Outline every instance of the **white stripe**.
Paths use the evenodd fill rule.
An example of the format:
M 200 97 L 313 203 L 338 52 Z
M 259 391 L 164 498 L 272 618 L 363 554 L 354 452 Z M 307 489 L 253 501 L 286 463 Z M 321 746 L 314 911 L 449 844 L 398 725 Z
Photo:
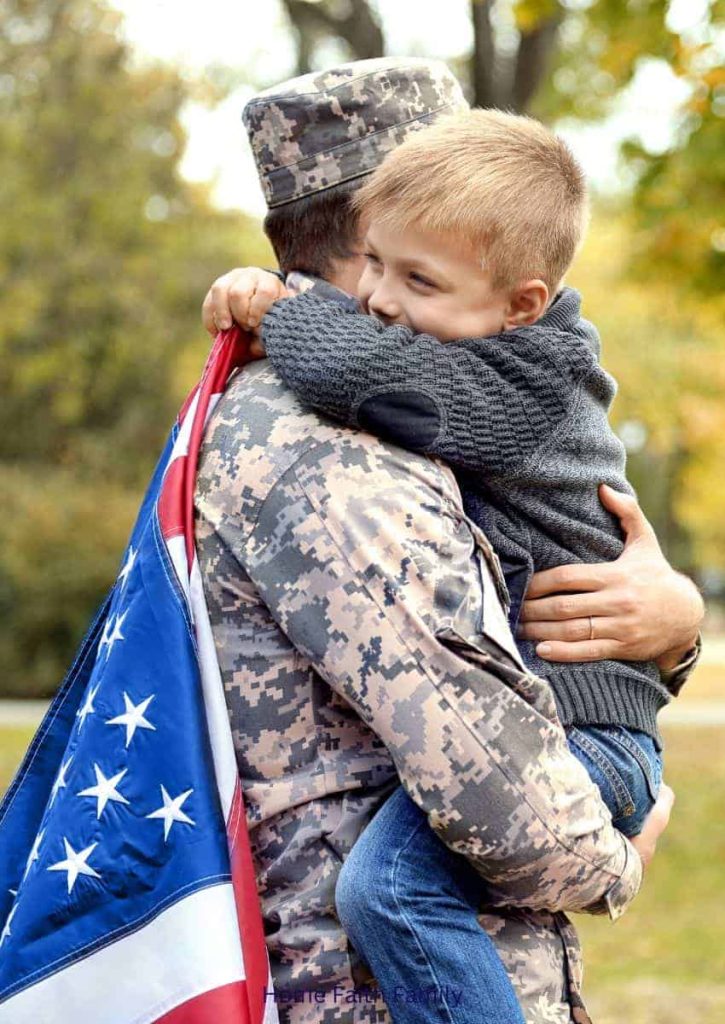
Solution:
M 270 997 L 265 999 L 265 1011 L 262 1024 L 279 1024 L 279 1016 L 275 999 Z M 274 992 L 274 986 L 270 969 L 268 970 L 267 993 Z
M 189 586 L 188 565 L 186 551 L 186 543 L 184 535 L 177 535 L 170 538 L 163 538 L 176 573 L 179 583 L 183 590 L 188 605 L 189 602 Z
M 228 883 L 194 893 L 168 909 L 140 930 L 41 981 L 0 1005 L 0 1024 L 149 1024 L 179 1005 L 207 991 L 244 979 L 243 965 L 233 888 Z
M 194 622 L 198 648 L 201 679 L 218 788 L 225 820 L 228 822 L 233 797 L 238 775 L 238 769 L 235 755 L 224 690 L 206 604 L 198 561 L 195 555 L 193 562 L 190 583 L 190 596 L 189 601 Z
M 199 391 L 197 391 L 187 411 L 183 421 L 180 426 L 179 432 L 175 441 L 169 461 L 169 465 L 176 459 L 187 454 L 191 431 L 199 400 Z
M 206 427 L 213 412 L 221 397 L 221 393 L 216 393 L 210 396 L 204 427 Z

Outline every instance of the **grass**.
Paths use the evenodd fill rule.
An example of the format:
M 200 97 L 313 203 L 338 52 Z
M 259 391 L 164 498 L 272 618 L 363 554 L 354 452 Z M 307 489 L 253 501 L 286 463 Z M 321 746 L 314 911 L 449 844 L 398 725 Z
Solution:
M 699 701 L 725 701 L 725 666 L 702 658 L 703 662 L 698 665 L 690 680 L 686 684 L 678 700 L 685 704 L 691 705 Z
M 577 917 L 583 941 L 586 967 L 585 993 L 595 1024 L 720 1024 L 725 1020 L 725 817 L 722 806 L 725 789 L 725 730 L 718 728 L 678 728 L 670 725 L 665 734 L 666 779 L 678 796 L 670 827 L 664 837 L 642 891 L 632 909 L 615 924 L 601 918 Z M 32 728 L 0 728 L 0 792 L 7 786 L 32 736 Z
M 725 822 L 722 797 L 725 790 L 725 731 L 719 728 L 697 729 L 669 727 L 665 735 L 665 774 L 677 797 L 671 824 L 661 843 L 642 890 L 632 909 L 615 924 L 599 919 L 578 917 L 587 966 L 585 990 L 596 1024 L 721 1024 L 725 1017 Z

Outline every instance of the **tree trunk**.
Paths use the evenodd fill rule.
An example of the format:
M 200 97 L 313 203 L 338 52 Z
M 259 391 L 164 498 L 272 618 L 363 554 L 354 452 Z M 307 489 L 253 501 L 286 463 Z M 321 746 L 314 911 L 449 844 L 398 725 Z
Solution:
M 479 107 L 493 107 L 498 105 L 495 87 L 495 64 L 496 54 L 490 14 L 490 0 L 471 0 L 471 11 L 474 39 L 471 74 L 473 97 L 473 105 Z
M 542 22 L 531 32 L 522 33 L 516 57 L 510 101 L 510 106 L 518 113 L 525 112 L 547 73 L 552 53 L 555 47 L 561 16 L 557 15 Z
M 356 60 L 382 56 L 384 49 L 384 39 L 382 29 L 375 15 L 365 0 L 351 0 L 341 13 L 335 9 L 335 3 L 311 3 L 306 0 L 281 0 L 297 37 L 297 74 L 303 74 L 311 71 L 316 43 L 326 38 L 340 38 L 348 45 L 352 59 Z

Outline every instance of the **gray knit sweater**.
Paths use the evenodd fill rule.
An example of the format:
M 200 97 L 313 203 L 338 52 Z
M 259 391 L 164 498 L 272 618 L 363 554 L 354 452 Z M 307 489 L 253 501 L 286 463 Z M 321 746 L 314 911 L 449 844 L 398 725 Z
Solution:
M 617 385 L 598 363 L 599 341 L 595 328 L 580 317 L 580 295 L 566 287 L 535 325 L 496 336 L 445 343 L 398 325 L 388 326 L 312 293 L 274 304 L 263 320 L 263 341 L 274 368 L 304 402 L 350 425 L 357 426 L 411 449 L 440 457 L 452 465 L 460 483 L 467 513 L 484 531 L 500 557 L 512 599 L 511 618 L 514 627 L 531 573 L 566 563 L 609 561 L 619 556 L 623 545 L 617 521 L 601 507 L 597 490 L 600 482 L 632 494 L 625 477 L 625 453 L 608 422 L 608 411 Z M 551 683 L 563 724 L 618 724 L 645 731 L 660 744 L 655 716 L 670 697 L 655 664 L 636 662 L 549 663 L 538 658 L 531 642 L 518 644 L 527 666 Z

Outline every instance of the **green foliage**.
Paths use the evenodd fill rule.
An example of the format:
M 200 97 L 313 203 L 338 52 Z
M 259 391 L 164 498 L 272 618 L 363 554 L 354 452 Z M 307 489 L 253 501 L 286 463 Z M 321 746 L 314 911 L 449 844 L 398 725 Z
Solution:
M 535 101 L 533 113 L 549 120 L 566 115 L 590 121 L 606 115 L 646 61 L 661 61 L 688 87 L 690 98 L 678 114 L 671 146 L 665 153 L 650 153 L 634 139 L 624 146 L 623 155 L 638 179 L 632 198 L 638 243 L 633 250 L 631 268 L 647 278 L 673 277 L 679 290 L 688 289 L 709 299 L 720 297 L 725 266 L 725 232 L 721 215 L 725 201 L 725 82 L 723 33 L 725 10 L 724 0 L 710 0 L 700 22 L 679 33 L 668 26 L 669 0 L 594 0 L 588 3 L 559 0 L 563 17 L 552 74 Z M 531 20 L 546 18 L 551 6 L 546 0 L 520 0 L 514 8 Z
M 73 471 L 37 465 L 38 476 L 23 468 L 0 466 L 0 488 L 5 496 L 4 540 L 0 553 L 0 657 L 4 668 L 3 689 L 6 696 L 51 696 L 60 681 L 71 653 L 88 626 L 93 609 L 98 606 L 115 575 L 139 500 L 137 492 L 100 479 L 84 484 Z
M 659 287 L 624 270 L 632 261 L 638 235 L 632 226 L 635 211 L 601 210 L 594 219 L 584 247 L 570 275 L 570 281 L 583 292 L 583 313 L 597 325 L 603 340 L 603 363 L 620 384 L 612 415 L 615 425 L 634 422 L 644 427 L 644 447 L 629 459 L 628 474 L 670 558 L 683 569 L 706 565 L 725 569 L 725 483 L 721 469 L 725 464 L 725 336 L 717 303 L 702 301 L 665 281 Z
M 185 141 L 178 114 L 193 87 L 170 67 L 134 67 L 119 33 L 119 17 L 95 0 L 0 0 L 0 385 L 0 474 L 8 508 L 0 567 L 0 645 L 4 667 L 3 689 L 15 693 L 50 692 L 60 679 L 91 612 L 114 572 L 136 502 L 186 389 L 203 363 L 208 340 L 200 326 L 199 305 L 210 282 L 223 271 L 242 262 L 270 262 L 257 225 L 240 215 L 215 211 L 204 189 L 184 182 L 178 171 Z

